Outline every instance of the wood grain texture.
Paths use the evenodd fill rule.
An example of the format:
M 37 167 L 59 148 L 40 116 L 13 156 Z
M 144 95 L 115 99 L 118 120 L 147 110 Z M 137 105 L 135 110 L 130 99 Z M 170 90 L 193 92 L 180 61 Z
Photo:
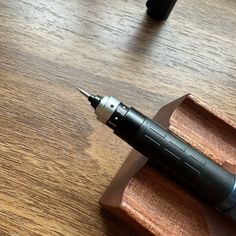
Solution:
M 98 202 L 100 197 L 130 151 L 130 147 L 113 135 L 111 131 L 96 120 L 92 111 L 86 102 L 74 89 L 77 85 L 102 95 L 114 95 L 129 105 L 135 106 L 149 116 L 153 116 L 160 107 L 172 100 L 189 92 L 196 94 L 232 119 L 236 119 L 236 29 L 236 2 L 232 0 L 184 0 L 178 1 L 175 8 L 167 22 L 159 23 L 147 19 L 145 12 L 145 1 L 137 0 L 119 1 L 103 0 L 97 1 L 67 0 L 42 0 L 38 1 L 22 0 L 0 0 L 0 180 L 0 235 L 132 235 L 130 230 L 111 216 L 101 211 Z

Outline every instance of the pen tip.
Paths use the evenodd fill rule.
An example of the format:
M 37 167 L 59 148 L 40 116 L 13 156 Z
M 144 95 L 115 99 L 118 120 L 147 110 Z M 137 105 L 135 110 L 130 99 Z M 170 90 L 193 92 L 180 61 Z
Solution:
M 77 87 L 77 90 L 79 90 L 81 94 L 88 98 L 91 96 L 90 94 L 80 88 Z

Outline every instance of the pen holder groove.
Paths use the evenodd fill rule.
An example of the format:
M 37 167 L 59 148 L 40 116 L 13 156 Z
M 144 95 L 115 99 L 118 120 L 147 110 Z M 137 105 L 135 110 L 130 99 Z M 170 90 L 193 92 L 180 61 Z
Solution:
M 236 235 L 236 224 L 221 215 L 214 209 L 206 204 L 202 201 L 184 186 L 173 178 L 151 164 L 140 154 L 133 150 L 103 195 L 100 201 L 101 205 L 111 212 L 125 221 L 143 235 L 220 235 Z M 154 118 L 157 122 L 177 135 L 231 172 L 236 174 L 236 124 L 214 109 L 209 106 L 193 95 L 188 94 L 161 108 Z

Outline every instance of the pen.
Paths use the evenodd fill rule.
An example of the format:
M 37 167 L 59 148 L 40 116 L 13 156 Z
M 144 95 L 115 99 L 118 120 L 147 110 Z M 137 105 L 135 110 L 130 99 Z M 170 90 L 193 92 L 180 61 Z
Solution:
M 88 100 L 95 111 L 98 120 L 105 124 L 113 130 L 115 134 L 125 141 L 131 146 L 152 161 L 165 168 L 177 178 L 181 180 L 206 200 L 211 205 L 215 207 L 220 212 L 235 220 L 236 220 L 236 176 L 224 169 L 205 155 L 175 135 L 170 131 L 162 127 L 157 123 L 144 115 L 131 106 L 130 108 L 112 96 L 106 96 L 102 97 L 98 95 L 92 95 L 79 88 L 77 88 Z

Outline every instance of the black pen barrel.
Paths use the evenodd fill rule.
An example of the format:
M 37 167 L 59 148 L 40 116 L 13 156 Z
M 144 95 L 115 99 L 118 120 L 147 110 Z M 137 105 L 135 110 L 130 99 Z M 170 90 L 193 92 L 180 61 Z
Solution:
M 220 211 L 225 211 L 234 207 L 236 199 L 230 199 L 232 192 L 236 193 L 235 186 L 235 176 L 210 159 L 205 155 L 166 129 L 162 127 L 154 121 L 145 116 L 133 108 L 128 108 L 121 103 L 106 124 L 114 129 L 114 133 L 124 140 L 134 148 L 152 161 L 165 168 L 172 174 L 185 183 Z

